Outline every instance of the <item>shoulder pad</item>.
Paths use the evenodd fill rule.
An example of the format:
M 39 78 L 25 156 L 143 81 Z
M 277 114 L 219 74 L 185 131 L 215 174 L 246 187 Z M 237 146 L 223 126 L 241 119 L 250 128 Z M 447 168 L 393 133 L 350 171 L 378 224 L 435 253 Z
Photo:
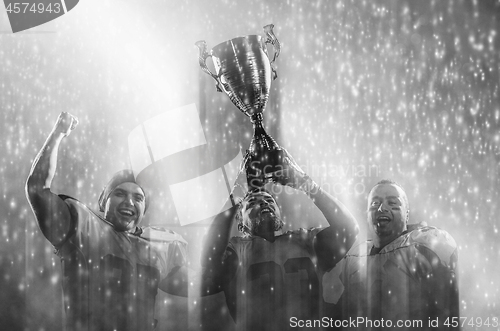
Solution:
M 253 236 L 249 236 L 238 235 L 234 236 L 229 239 L 229 243 L 233 242 L 235 243 L 243 241 L 248 241 L 253 240 L 254 237 Z
M 315 236 L 318 233 L 327 228 L 320 228 L 313 227 L 309 228 L 301 228 L 294 230 L 290 230 L 284 233 L 286 235 L 294 234 L 297 235 L 311 235 L 311 234 Z
M 411 231 L 409 234 L 409 238 L 410 243 L 414 243 L 425 247 L 429 249 L 435 253 L 439 258 L 444 265 L 449 266 L 452 262 L 452 257 L 457 250 L 457 246 L 455 240 L 445 231 L 431 226 L 427 226 Z
M 78 201 L 78 200 L 70 196 L 62 194 L 58 194 L 59 197 L 63 200 L 71 199 L 74 200 Z
M 65 202 L 68 207 L 73 219 L 75 220 L 78 219 L 78 215 L 79 215 L 84 212 L 93 214 L 95 216 L 101 220 L 109 224 L 111 224 L 110 223 L 106 221 L 104 217 L 103 212 L 99 211 L 97 211 L 89 207 L 80 201 L 72 197 L 64 195 L 59 195 L 60 198 Z
M 159 241 L 178 241 L 187 244 L 184 238 L 179 234 L 171 230 L 162 227 L 154 226 L 150 226 L 142 229 L 143 231 L 140 237 L 145 239 Z
M 346 256 L 354 256 L 358 257 L 361 256 L 367 256 L 373 244 L 371 240 L 366 240 L 360 239 L 358 238 L 354 243 L 347 253 Z

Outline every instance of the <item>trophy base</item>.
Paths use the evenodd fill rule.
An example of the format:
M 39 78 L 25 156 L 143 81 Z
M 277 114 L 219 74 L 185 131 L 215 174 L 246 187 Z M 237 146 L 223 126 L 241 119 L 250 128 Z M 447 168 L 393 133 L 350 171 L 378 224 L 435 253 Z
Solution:
M 276 177 L 275 173 L 279 171 L 283 170 L 284 150 L 280 148 L 281 149 L 269 150 L 259 155 L 252 155 L 246 165 L 245 165 L 249 189 L 262 187 L 267 183 L 273 181 Z

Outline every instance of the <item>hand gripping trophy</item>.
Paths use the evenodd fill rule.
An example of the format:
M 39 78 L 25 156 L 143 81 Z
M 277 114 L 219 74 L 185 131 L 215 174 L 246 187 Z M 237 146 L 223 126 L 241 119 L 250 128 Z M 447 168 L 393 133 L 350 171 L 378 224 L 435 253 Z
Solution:
M 249 188 L 262 187 L 266 182 L 273 181 L 273 174 L 282 169 L 282 163 L 287 154 L 265 130 L 262 123 L 264 110 L 269 97 L 272 73 L 273 79 L 277 79 L 277 74 L 273 65 L 280 53 L 280 44 L 273 32 L 274 25 L 270 24 L 263 27 L 266 35 L 265 41 L 260 35 L 251 35 L 235 38 L 219 44 L 207 52 L 207 45 L 205 41 L 197 41 L 196 46 L 200 49 L 199 63 L 203 71 L 212 77 L 216 82 L 217 91 L 226 93 L 235 106 L 242 112 L 249 117 L 253 125 L 254 133 L 250 146 L 242 162 L 240 171 L 246 171 Z M 212 58 L 216 73 L 212 73 L 205 63 L 208 57 Z M 274 55 L 271 61 L 269 59 L 266 44 L 274 45 Z

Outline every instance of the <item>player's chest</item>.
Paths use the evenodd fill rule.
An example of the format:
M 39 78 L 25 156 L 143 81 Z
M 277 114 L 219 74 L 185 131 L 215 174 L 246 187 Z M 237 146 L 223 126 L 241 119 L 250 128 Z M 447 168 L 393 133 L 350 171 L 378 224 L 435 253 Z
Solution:
M 292 241 L 286 241 L 277 243 L 258 242 L 248 246 L 240 252 L 239 259 L 238 275 L 237 279 L 242 287 L 254 288 L 254 289 L 263 287 L 272 291 L 281 289 L 280 287 L 300 289 L 303 285 L 308 289 L 312 287 L 317 288 L 320 280 L 316 256 L 311 248 L 296 243 Z
M 111 231 L 103 231 L 96 236 L 90 236 L 79 241 L 79 251 L 84 255 L 88 268 L 91 273 L 106 273 L 107 276 L 127 274 L 132 278 L 138 277 L 151 268 L 160 270 L 161 253 L 157 247 L 152 245 L 147 241 L 136 236 L 121 233 L 117 234 Z
M 421 279 L 425 278 L 431 271 L 425 258 L 412 246 L 402 248 L 389 253 L 355 257 L 353 256 L 349 257 L 347 266 L 346 275 L 350 284 L 359 284 L 360 287 L 373 286 L 380 283 L 385 288 L 395 288 L 394 291 L 398 292 L 397 286 L 404 288 L 408 286 L 408 282 L 419 283 Z

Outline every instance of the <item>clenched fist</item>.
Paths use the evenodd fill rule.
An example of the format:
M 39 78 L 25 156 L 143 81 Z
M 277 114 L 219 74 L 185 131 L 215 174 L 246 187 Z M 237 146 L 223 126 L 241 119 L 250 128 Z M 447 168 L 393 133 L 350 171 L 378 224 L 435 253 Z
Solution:
M 68 136 L 71 132 L 71 131 L 75 129 L 78 124 L 78 118 L 66 112 L 61 112 L 57 120 L 53 130 L 57 133 L 61 133 L 65 136 Z

